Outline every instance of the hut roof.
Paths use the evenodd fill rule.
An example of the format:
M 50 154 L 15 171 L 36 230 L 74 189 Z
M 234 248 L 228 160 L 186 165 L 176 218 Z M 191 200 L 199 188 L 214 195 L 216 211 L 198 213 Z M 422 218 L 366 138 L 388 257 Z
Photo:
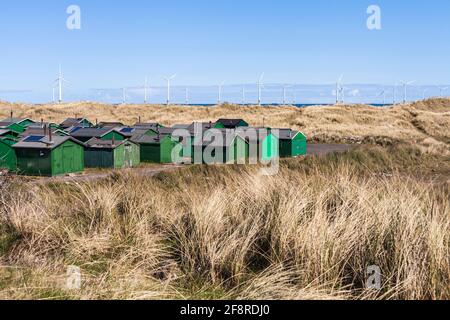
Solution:
M 111 128 L 124 127 L 125 125 L 123 123 L 119 122 L 101 122 L 96 125 L 100 128 Z
M 248 125 L 247 122 L 242 119 L 220 119 L 216 122 L 221 124 L 226 128 L 235 128 L 241 124 L 239 123 L 243 123 L 242 122 Z
M 134 128 L 145 129 L 149 129 L 162 128 L 163 126 L 161 124 L 157 123 L 137 123 L 133 125 Z
M 25 121 L 28 121 L 35 122 L 28 118 L 13 118 L 9 117 L 9 118 L 4 119 L 1 121 L 0 122 L 0 126 L 3 126 L 3 124 L 9 125 L 14 124 L 19 124 Z
M 61 127 L 66 128 L 79 126 L 83 121 L 87 121 L 90 122 L 85 118 L 67 118 L 67 119 L 63 121 L 60 125 Z
M 47 134 L 46 131 L 47 129 L 39 127 L 28 127 L 24 132 L 19 135 L 20 137 L 35 136 L 41 135 L 44 136 Z M 50 128 L 52 131 L 52 133 L 61 133 L 65 135 L 67 135 L 67 133 L 62 130 L 54 128 Z
M 166 135 L 159 135 L 151 136 L 144 134 L 138 134 L 140 135 L 135 135 L 129 140 L 135 143 L 142 144 L 159 144 L 168 136 Z
M 129 142 L 125 140 L 120 141 L 104 140 L 102 140 L 97 138 L 93 138 L 85 143 L 88 148 L 101 149 L 114 149 L 120 146 L 126 142 Z
M 51 143 L 48 136 L 44 136 L 40 135 L 41 136 L 30 136 L 26 137 L 13 146 L 15 148 L 28 149 L 54 149 L 69 140 L 83 146 L 85 145 L 83 143 L 71 137 L 67 136 L 53 136 Z
M 245 140 L 236 130 L 226 129 L 214 129 L 206 131 L 201 142 L 202 146 L 225 147 L 230 146 L 234 141 L 238 137 L 245 141 Z M 217 133 L 221 133 L 221 138 L 217 138 Z M 194 142 L 195 145 L 198 145 L 198 142 Z
M 11 132 L 11 130 L 6 128 L 5 129 L 1 128 L 0 129 L 0 136 L 7 134 Z
M 120 132 L 114 129 L 108 128 L 82 128 L 78 127 L 80 128 L 76 128 L 71 131 L 70 132 L 71 136 L 75 137 L 86 138 L 91 137 L 95 137 L 97 138 L 102 137 L 107 134 L 113 131 L 120 133 Z

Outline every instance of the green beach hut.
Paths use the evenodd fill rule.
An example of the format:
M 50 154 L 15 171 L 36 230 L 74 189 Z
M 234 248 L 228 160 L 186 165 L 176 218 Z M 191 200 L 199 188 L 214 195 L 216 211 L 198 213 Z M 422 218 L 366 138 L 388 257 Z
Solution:
M 236 129 L 242 127 L 249 127 L 249 124 L 245 121 L 242 119 L 220 119 L 215 123 L 214 127 L 216 128 L 223 129 Z
M 289 129 L 276 129 L 278 133 L 277 138 L 279 139 L 280 151 L 280 158 L 296 157 L 306 155 L 307 151 L 307 138 L 302 132 Z
M 13 145 L 17 158 L 17 170 L 20 174 L 36 176 L 54 176 L 80 172 L 84 170 L 84 144 L 74 138 L 66 136 L 50 136 L 29 136 L 17 143 Z
M 197 164 L 200 161 L 205 164 L 227 164 L 246 163 L 249 155 L 249 145 L 248 141 L 234 130 L 224 129 L 218 129 L 217 128 L 206 131 L 201 141 L 198 141 L 194 138 L 192 149 L 192 157 L 193 163 Z
M 182 156 L 182 148 L 180 145 L 180 141 L 177 141 L 177 139 L 173 139 L 170 134 L 162 135 L 163 134 L 155 135 L 139 134 L 132 137 L 131 141 L 139 145 L 140 147 L 140 154 L 141 162 L 158 163 L 166 164 L 173 163 L 180 160 Z M 177 154 L 178 159 L 172 159 L 172 154 Z M 179 148 L 178 153 L 174 148 Z
M 0 169 L 5 169 L 9 171 L 15 171 L 17 168 L 17 159 L 15 151 L 13 147 L 13 145 L 17 143 L 17 139 L 7 138 L 0 138 Z
M 85 163 L 85 167 L 90 168 L 110 168 L 119 169 L 137 167 L 140 163 L 140 146 L 128 140 L 117 141 L 109 140 L 104 140 L 93 138 L 87 142 L 84 155 Z

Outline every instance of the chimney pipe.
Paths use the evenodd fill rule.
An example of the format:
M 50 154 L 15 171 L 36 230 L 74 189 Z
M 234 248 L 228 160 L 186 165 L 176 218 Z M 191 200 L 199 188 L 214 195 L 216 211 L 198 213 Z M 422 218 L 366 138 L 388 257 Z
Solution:
M 13 112 L 11 108 L 10 113 L 10 117 L 12 122 L 13 116 Z
M 141 122 L 141 116 L 139 116 L 138 121 L 139 125 Z
M 52 134 L 52 130 L 49 128 L 48 127 L 49 137 L 49 143 L 52 144 L 53 144 Z
M 41 119 L 41 127 L 45 126 L 44 125 L 44 122 L 42 117 Z

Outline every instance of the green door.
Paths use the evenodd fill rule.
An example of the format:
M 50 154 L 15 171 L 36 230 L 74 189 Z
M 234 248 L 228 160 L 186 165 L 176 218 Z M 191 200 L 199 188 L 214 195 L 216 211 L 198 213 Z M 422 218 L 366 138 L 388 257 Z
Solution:
M 63 146 L 62 152 L 63 156 L 63 169 L 64 173 L 68 173 L 73 171 L 74 165 L 73 150 L 73 146 Z
M 133 166 L 131 161 L 132 155 L 131 156 L 132 151 L 132 147 L 130 144 L 126 144 L 124 148 L 124 164 L 125 168 L 130 168 Z

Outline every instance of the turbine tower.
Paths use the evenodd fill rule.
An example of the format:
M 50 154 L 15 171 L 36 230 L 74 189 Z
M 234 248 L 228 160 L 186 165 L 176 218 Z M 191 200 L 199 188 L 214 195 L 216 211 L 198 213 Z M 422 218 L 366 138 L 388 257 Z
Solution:
M 283 105 L 286 105 L 287 100 L 286 98 L 286 94 L 287 88 L 289 88 L 292 86 L 284 85 L 283 86 Z
M 148 84 L 148 76 L 145 77 L 144 88 L 144 104 L 147 104 L 148 100 L 148 93 L 149 89 Z
M 378 97 L 383 97 L 383 105 L 386 105 L 386 91 L 384 87 L 383 87 L 382 91 Z
M 404 91 L 404 96 L 403 103 L 406 104 L 407 102 L 407 86 L 412 84 L 415 82 L 413 81 L 404 81 L 400 83 L 402 84 L 400 85 L 403 85 Z
M 176 74 L 173 75 L 169 77 L 164 77 L 164 78 L 167 82 L 167 106 L 171 105 L 170 104 L 170 84 L 171 80 L 173 80 L 176 76 Z
M 58 77 L 55 81 L 55 83 L 57 83 L 59 93 L 58 98 L 58 102 L 61 103 L 62 103 L 63 97 L 63 84 L 64 82 L 68 83 L 68 82 L 63 76 L 61 65 L 60 63 L 59 68 L 59 73 Z
M 261 106 L 262 98 L 262 93 L 263 83 L 264 73 L 262 73 L 259 79 L 257 84 L 258 90 L 258 105 Z
M 126 88 L 124 88 L 126 87 L 122 88 L 122 103 L 125 104 L 126 102 Z
M 345 74 L 342 74 L 336 83 L 336 104 L 339 104 L 341 100 L 340 99 L 340 94 L 342 91 L 342 82 L 344 75 Z
M 430 90 L 426 88 L 424 89 L 423 90 L 423 100 L 427 99 L 426 98 L 426 93 Z
M 225 81 L 223 81 L 218 87 L 218 105 L 220 105 L 222 101 L 222 89 L 225 83 Z
M 185 89 L 185 104 L 188 105 L 189 105 L 189 89 L 187 86 Z
M 242 90 L 242 102 L 244 106 L 246 103 L 246 96 L 245 85 L 243 85 Z

